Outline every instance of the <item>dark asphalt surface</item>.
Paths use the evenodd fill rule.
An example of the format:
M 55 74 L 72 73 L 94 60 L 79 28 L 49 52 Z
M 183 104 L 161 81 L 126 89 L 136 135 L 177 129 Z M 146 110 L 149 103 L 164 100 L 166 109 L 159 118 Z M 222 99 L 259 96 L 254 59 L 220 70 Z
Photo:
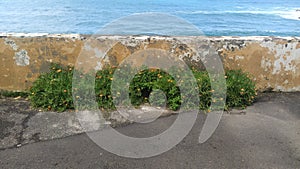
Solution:
M 213 136 L 208 141 L 203 144 L 198 144 L 198 139 L 201 128 L 205 119 L 204 115 L 199 115 L 197 121 L 189 135 L 173 149 L 158 156 L 142 159 L 133 159 L 120 157 L 104 150 L 91 141 L 86 134 L 82 134 L 58 139 L 24 145 L 18 148 L 11 148 L 0 150 L 0 168 L 79 168 L 126 169 L 140 168 L 147 169 L 168 169 L 231 168 L 247 168 L 300 169 L 300 93 L 269 93 L 262 95 L 254 105 L 247 108 L 245 114 L 224 114 L 220 124 Z M 161 118 L 151 123 L 145 124 L 134 124 L 124 127 L 118 129 L 120 132 L 130 136 L 143 137 L 156 135 L 169 127 L 177 117 L 174 115 L 167 117 Z

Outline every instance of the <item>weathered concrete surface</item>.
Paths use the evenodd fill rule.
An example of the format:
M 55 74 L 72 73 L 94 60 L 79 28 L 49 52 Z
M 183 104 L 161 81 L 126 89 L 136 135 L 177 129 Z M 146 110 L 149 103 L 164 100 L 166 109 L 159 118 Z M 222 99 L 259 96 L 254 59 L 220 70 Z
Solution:
M 65 112 L 61 113 L 51 112 L 39 112 L 34 116 L 29 119 L 27 123 L 27 127 L 24 129 L 22 137 L 23 137 L 24 141 L 21 143 L 24 144 L 41 140 L 41 141 L 54 139 L 57 138 L 61 138 L 76 134 L 78 134 L 84 132 L 77 119 L 74 113 L 75 112 Z M 33 139 L 31 138 L 35 138 L 35 140 Z
M 74 35 L 27 34 L 0 34 L 0 70 L 1 74 L 0 89 L 11 90 L 23 90 L 28 89 L 40 73 L 48 71 L 50 62 L 56 62 L 68 65 L 74 65 L 76 61 L 81 62 L 81 60 L 76 60 L 83 50 L 91 50 L 84 59 L 92 69 L 102 64 L 108 64 L 116 66 L 128 56 L 138 51 L 146 49 L 161 49 L 171 53 L 183 60 L 189 65 L 197 67 L 203 67 L 201 59 L 208 49 L 213 49 L 221 58 L 226 69 L 241 69 L 252 74 L 259 90 L 290 91 L 300 91 L 300 38 L 284 37 L 203 37 L 172 37 L 138 36 L 102 36 L 90 38 L 86 36 Z M 207 46 L 199 55 L 193 48 L 182 39 L 196 40 Z M 97 51 L 111 41 L 118 42 L 109 50 L 108 50 L 104 59 L 100 59 L 101 53 Z M 91 46 L 84 45 L 87 41 L 88 38 L 93 42 Z
M 197 121 L 189 135 L 175 147 L 166 153 L 151 158 L 139 159 L 133 159 L 123 158 L 103 150 L 94 143 L 84 134 L 58 139 L 29 144 L 16 148 L 2 149 L 0 152 L 0 166 L 3 168 L 101 168 L 117 169 L 122 168 L 143 168 L 147 169 L 158 168 L 166 168 L 179 169 L 186 168 L 193 169 L 206 168 L 210 169 L 219 168 L 236 168 L 287 169 L 299 169 L 300 163 L 300 93 L 268 93 L 259 96 L 258 100 L 254 105 L 247 108 L 245 114 L 241 114 L 233 113 L 224 115 L 219 126 L 214 134 L 208 141 L 203 144 L 198 144 L 199 133 L 205 119 L 202 115 L 198 116 Z M 129 136 L 142 137 L 147 137 L 155 135 L 164 131 L 174 122 L 177 116 L 170 116 L 168 117 L 159 119 L 154 122 L 146 124 L 133 124 L 125 127 L 117 128 L 118 131 Z
M 99 127 L 92 126 L 91 128 L 83 128 L 87 126 L 85 124 L 84 126 L 79 121 L 80 115 L 88 112 L 81 112 L 81 114 L 78 112 L 64 112 L 60 113 L 54 112 L 39 112 L 30 118 L 27 122 L 27 127 L 23 129 L 22 140 L 23 138 L 22 144 L 26 144 L 37 141 L 41 141 L 50 140 L 54 139 L 61 138 L 86 132 L 94 131 L 99 129 Z M 156 118 L 151 116 L 157 115 L 155 112 L 161 113 L 161 116 L 165 116 L 170 115 L 173 113 L 172 111 L 164 110 L 163 111 L 156 108 L 146 106 L 139 109 L 129 111 L 132 115 L 138 118 L 139 122 L 143 122 L 145 123 L 151 120 L 155 120 Z M 116 111 L 107 113 L 106 121 L 104 121 L 101 127 L 105 127 L 105 125 L 110 125 L 114 127 L 124 126 L 133 123 L 133 121 L 129 121 Z M 91 121 L 87 121 L 90 125 Z M 91 118 L 96 118 L 94 117 L 88 117 Z M 98 126 L 98 124 L 95 125 Z
M 3 99 L 5 98 L 0 98 L 0 149 L 4 149 L 10 147 L 16 146 L 25 140 L 22 137 L 23 132 L 27 125 L 27 122 L 29 118 L 33 116 L 36 112 L 36 111 L 30 109 L 29 104 L 29 102 L 23 99 L 21 100 L 16 100 L 11 98 Z
M 68 111 L 59 113 L 55 112 L 46 112 L 30 108 L 30 104 L 28 101 L 21 98 L 13 99 L 15 98 L 0 98 L 0 149 L 4 149 L 9 148 L 22 146 L 26 144 L 41 141 L 56 139 L 83 133 L 88 131 L 89 132 L 100 129 L 98 128 L 84 128 L 77 118 L 80 117 L 88 112 L 80 112 Z M 128 113 L 138 118 L 137 121 L 145 123 L 156 119 L 158 115 L 161 116 L 166 116 L 177 113 L 172 111 L 159 109 L 154 107 L 147 106 L 143 106 L 139 109 L 129 110 Z M 109 125 L 115 127 L 125 126 L 134 122 L 133 121 L 129 121 L 116 111 L 104 113 L 106 121 L 104 121 L 101 127 L 105 127 L 105 125 Z
M 0 83 L 1 89 L 10 90 L 22 90 L 26 89 L 31 86 L 32 82 L 37 78 L 40 73 L 49 71 L 49 64 L 52 62 L 61 63 L 65 65 L 73 65 L 81 49 L 83 42 L 75 38 L 63 37 L 24 37 L 8 36 L 10 37 L 1 36 L 0 41 L 0 56 L 1 60 L 0 63 L 1 81 Z

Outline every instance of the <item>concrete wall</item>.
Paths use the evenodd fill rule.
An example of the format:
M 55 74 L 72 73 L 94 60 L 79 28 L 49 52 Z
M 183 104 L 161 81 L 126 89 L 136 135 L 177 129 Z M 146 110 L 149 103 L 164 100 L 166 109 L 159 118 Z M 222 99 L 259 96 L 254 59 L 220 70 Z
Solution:
M 241 69 L 252 74 L 259 90 L 288 91 L 300 91 L 300 39 L 289 37 L 280 38 L 270 37 L 189 37 L 190 40 L 197 39 L 207 44 L 215 50 L 222 59 L 225 69 Z M 73 34 L 64 35 L 56 34 L 0 34 L 0 70 L 1 74 L 0 89 L 9 90 L 23 90 L 28 89 L 41 72 L 45 72 L 49 70 L 49 63 L 54 62 L 61 63 L 65 65 L 74 65 L 82 49 L 85 49 L 85 43 L 89 37 Z M 189 64 L 200 67 L 202 66 L 201 61 L 189 46 L 179 41 L 180 37 L 155 37 L 139 36 L 135 37 L 115 36 L 101 36 L 93 39 L 99 42 L 112 41 L 119 41 L 116 45 L 107 52 L 107 59 L 101 61 L 116 66 L 125 58 L 138 50 L 152 48 L 163 49 L 175 54 L 175 55 L 184 60 Z M 97 62 L 92 61 L 93 66 L 97 66 Z

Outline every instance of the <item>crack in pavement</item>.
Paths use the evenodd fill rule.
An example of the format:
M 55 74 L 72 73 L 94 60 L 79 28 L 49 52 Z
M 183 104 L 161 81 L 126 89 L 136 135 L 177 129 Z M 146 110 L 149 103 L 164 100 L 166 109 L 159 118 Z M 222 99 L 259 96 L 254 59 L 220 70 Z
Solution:
M 27 124 L 31 117 L 32 118 L 37 113 L 36 110 L 30 109 L 30 105 L 29 102 L 22 98 L 21 99 L 5 98 L 0 98 L 0 104 L 1 102 L 0 111 L 0 123 L 1 121 L 0 129 L 1 133 L 0 134 L 0 150 L 10 149 L 21 146 L 25 140 L 23 137 L 24 130 L 29 126 Z

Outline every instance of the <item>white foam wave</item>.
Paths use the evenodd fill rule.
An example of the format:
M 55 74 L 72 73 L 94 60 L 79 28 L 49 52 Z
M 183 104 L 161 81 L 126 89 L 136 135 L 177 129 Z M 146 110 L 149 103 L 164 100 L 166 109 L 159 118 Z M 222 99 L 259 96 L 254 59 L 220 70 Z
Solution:
M 290 11 L 278 13 L 279 16 L 286 19 L 299 20 L 300 20 L 300 11 L 298 10 L 292 10 L 294 11 Z
M 178 11 L 175 13 L 190 14 L 201 14 L 210 15 L 217 14 L 215 15 L 230 14 L 252 14 L 257 15 L 255 14 L 268 15 L 275 15 L 286 19 L 299 20 L 300 20 L 300 7 L 297 11 L 297 9 L 287 10 L 278 10 L 278 7 L 277 10 L 266 11 L 260 10 L 251 11 L 246 10 L 226 11 Z

